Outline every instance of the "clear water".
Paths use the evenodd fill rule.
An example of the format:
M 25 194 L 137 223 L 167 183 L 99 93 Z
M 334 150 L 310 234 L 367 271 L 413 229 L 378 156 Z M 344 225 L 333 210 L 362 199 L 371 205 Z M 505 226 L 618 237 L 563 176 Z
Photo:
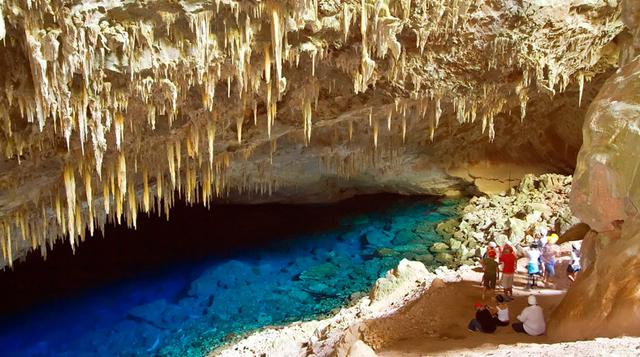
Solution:
M 318 317 L 344 305 L 368 290 L 374 281 L 404 258 L 419 260 L 432 267 L 439 265 L 427 249 L 440 239 L 434 230 L 436 224 L 455 215 L 456 201 L 425 200 L 400 201 L 376 212 L 344 218 L 339 228 L 317 234 L 296 237 L 251 250 L 238 251 L 229 259 L 212 258 L 194 263 L 167 266 L 126 281 L 120 281 L 81 293 L 65 300 L 42 305 L 18 316 L 3 319 L 0 325 L 0 356 L 201 356 L 239 335 L 262 327 Z

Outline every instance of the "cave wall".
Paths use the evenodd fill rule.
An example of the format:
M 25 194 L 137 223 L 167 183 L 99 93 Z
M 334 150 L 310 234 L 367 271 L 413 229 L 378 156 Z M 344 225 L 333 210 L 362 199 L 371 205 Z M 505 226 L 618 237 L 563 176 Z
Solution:
M 571 206 L 575 215 L 593 229 L 585 236 L 582 247 L 582 271 L 577 280 L 553 315 L 549 327 L 550 336 L 563 339 L 589 338 L 599 336 L 640 335 L 640 120 L 640 56 L 621 68 L 607 81 L 590 107 L 584 125 L 584 144 L 580 151 L 572 189 Z M 636 1 L 628 1 L 623 18 L 631 33 L 637 36 L 640 23 L 640 7 Z

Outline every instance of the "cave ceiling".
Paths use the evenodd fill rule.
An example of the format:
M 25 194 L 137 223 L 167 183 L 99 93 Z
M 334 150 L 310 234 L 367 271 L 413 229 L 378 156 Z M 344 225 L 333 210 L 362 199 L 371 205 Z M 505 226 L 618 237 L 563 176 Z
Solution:
M 206 204 L 227 197 L 284 197 L 315 196 L 313 189 L 331 178 L 344 186 L 380 187 L 405 193 L 442 193 L 462 180 L 448 173 L 458 164 L 498 157 L 527 161 L 545 161 L 569 171 L 581 142 L 579 131 L 586 104 L 597 92 L 600 77 L 614 69 L 618 60 L 617 36 L 621 33 L 620 4 L 615 0 L 491 0 L 233 1 L 41 1 L 5 0 L 0 3 L 0 191 L 0 232 L 4 266 L 32 249 L 45 252 L 58 239 L 66 239 L 74 247 L 110 220 L 135 227 L 139 212 L 167 212 L 176 197 Z M 568 141 L 564 147 L 545 148 L 548 132 L 556 136 L 547 140 Z

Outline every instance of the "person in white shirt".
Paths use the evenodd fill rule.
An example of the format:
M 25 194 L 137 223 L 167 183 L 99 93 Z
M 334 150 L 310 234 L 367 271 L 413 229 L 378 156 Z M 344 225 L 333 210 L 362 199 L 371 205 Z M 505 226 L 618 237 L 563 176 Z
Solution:
M 496 304 L 495 308 L 490 307 L 491 312 L 493 313 L 495 322 L 497 326 L 509 326 L 509 309 L 506 303 L 504 296 L 500 295 L 496 295 Z
M 519 333 L 525 333 L 532 336 L 538 336 L 544 334 L 546 328 L 543 311 L 541 307 L 537 305 L 537 298 L 533 295 L 529 295 L 528 300 L 529 306 L 523 310 L 517 318 L 521 322 L 512 324 L 513 330 Z
M 527 288 L 533 288 L 537 287 L 536 282 L 536 277 L 541 273 L 540 268 L 540 262 L 541 254 L 536 243 L 532 243 L 529 248 L 526 252 L 528 261 L 527 266 L 528 277 Z

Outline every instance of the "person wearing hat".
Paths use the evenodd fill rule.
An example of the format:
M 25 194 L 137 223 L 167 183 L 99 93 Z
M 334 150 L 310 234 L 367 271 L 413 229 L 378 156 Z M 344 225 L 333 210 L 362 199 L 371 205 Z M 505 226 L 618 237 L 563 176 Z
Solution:
M 528 302 L 529 306 L 525 308 L 517 318 L 520 322 L 512 324 L 513 330 L 519 333 L 525 333 L 532 336 L 538 336 L 544 334 L 546 327 L 542 308 L 537 303 L 537 298 L 533 295 L 528 296 Z
M 505 245 L 502 253 L 499 260 L 502 265 L 502 285 L 506 299 L 507 300 L 511 300 L 513 295 L 512 289 L 513 287 L 513 281 L 517 262 L 517 258 L 510 245 Z
M 545 287 L 548 287 L 552 279 L 555 275 L 555 267 L 556 257 L 560 254 L 556 243 L 558 239 L 558 235 L 554 233 L 548 237 L 548 242 L 542 250 L 541 259 L 543 264 L 543 268 L 544 283 Z
M 482 258 L 483 259 L 487 257 L 488 257 L 489 253 L 492 252 L 497 253 L 497 245 L 494 241 L 490 241 L 492 242 L 489 242 L 488 246 Z
M 478 332 L 491 333 L 495 332 L 496 328 L 496 322 L 492 314 L 489 310 L 486 305 L 481 302 L 477 302 L 473 305 L 476 311 L 475 318 L 471 320 L 468 326 L 468 330 L 472 332 Z
M 482 280 L 483 285 L 483 289 L 482 298 L 484 301 L 486 292 L 489 291 L 494 292 L 496 285 L 498 268 L 498 264 L 495 259 L 496 257 L 496 250 L 488 250 L 487 257 L 483 259 L 482 264 L 484 272 Z

